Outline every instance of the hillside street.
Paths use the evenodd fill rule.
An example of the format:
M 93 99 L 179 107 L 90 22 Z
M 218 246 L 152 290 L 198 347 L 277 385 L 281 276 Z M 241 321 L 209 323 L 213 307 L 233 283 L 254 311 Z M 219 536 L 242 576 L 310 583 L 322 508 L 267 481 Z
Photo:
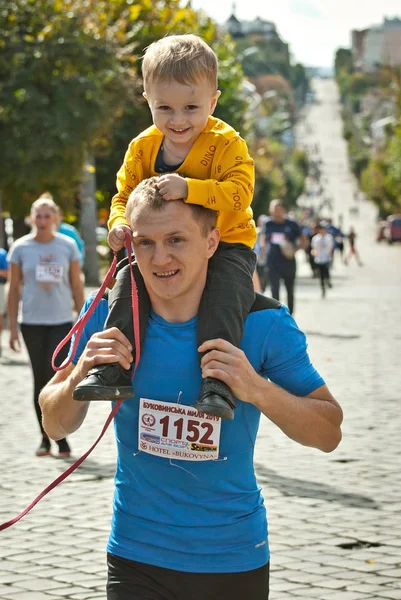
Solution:
M 271 600 L 302 598 L 326 600 L 401 599 L 401 418 L 400 414 L 401 296 L 401 246 L 375 242 L 375 208 L 364 200 L 354 201 L 355 181 L 349 172 L 336 86 L 332 80 L 314 80 L 316 102 L 306 106 L 297 133 L 298 141 L 308 147 L 319 145 L 326 191 L 333 201 L 332 211 L 324 213 L 336 222 L 341 214 L 345 230 L 354 225 L 363 267 L 353 262 L 345 267 L 337 256 L 332 273 L 333 287 L 322 301 L 317 280 L 312 278 L 303 250 L 298 253 L 295 319 L 308 336 L 310 356 L 344 410 L 343 441 L 331 455 L 303 447 L 286 438 L 269 420 L 262 419 L 255 454 L 256 469 L 268 512 L 271 553 Z M 105 549 L 109 530 L 116 453 L 112 425 L 99 445 L 79 469 L 53 491 L 16 525 L 0 533 L 0 600 L 86 600 L 105 599 L 106 562 Z M 35 458 L 34 454 L 40 438 L 32 406 L 32 380 L 25 349 L 18 356 L 6 348 L 7 335 L 5 331 L 0 366 L 1 413 L 0 430 L 1 479 L 0 484 L 0 523 L 15 516 L 74 459 Z M 109 403 L 93 405 L 82 428 L 70 438 L 75 459 L 82 455 L 96 439 L 109 412 Z M 357 204 L 358 214 L 349 212 Z

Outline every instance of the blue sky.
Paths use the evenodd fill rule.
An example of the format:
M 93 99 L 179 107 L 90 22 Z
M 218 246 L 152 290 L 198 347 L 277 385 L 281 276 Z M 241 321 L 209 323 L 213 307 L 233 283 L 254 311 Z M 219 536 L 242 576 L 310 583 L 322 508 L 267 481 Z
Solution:
M 282 38 L 290 44 L 290 48 L 294 59 L 310 66 L 332 66 L 335 52 L 338 46 L 350 46 L 350 33 L 352 29 L 359 29 L 381 23 L 384 17 L 401 16 L 401 0 L 277 0 L 273 2 L 269 0 L 235 0 L 236 14 L 239 19 L 250 20 L 259 16 L 264 19 L 274 21 Z M 233 0 L 192 0 L 193 7 L 197 9 L 202 8 L 217 22 L 222 23 L 228 18 L 232 11 Z

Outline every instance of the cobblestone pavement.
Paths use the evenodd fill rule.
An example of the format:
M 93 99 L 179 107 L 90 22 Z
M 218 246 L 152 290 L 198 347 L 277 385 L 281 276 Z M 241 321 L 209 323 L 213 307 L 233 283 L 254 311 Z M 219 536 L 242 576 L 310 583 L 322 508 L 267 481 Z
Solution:
M 255 458 L 259 480 L 263 488 L 270 524 L 272 600 L 300 598 L 328 600 L 401 599 L 401 481 L 400 464 L 401 446 L 399 406 L 400 370 L 395 364 L 401 352 L 400 306 L 401 292 L 401 247 L 374 243 L 374 209 L 361 201 L 358 216 L 348 213 L 353 201 L 354 182 L 348 171 L 345 146 L 342 139 L 338 100 L 333 82 L 327 80 L 315 82 L 318 102 L 308 107 L 299 134 L 303 142 L 319 144 L 323 161 L 323 173 L 334 201 L 333 216 L 343 215 L 346 229 L 351 223 L 356 227 L 363 268 L 352 263 L 346 268 L 337 259 L 333 272 L 333 287 L 325 300 L 321 300 L 317 282 L 310 277 L 309 268 L 300 253 L 296 314 L 299 325 L 307 332 L 311 357 L 344 409 L 344 439 L 335 453 L 326 454 L 296 445 L 265 419 L 261 425 Z M 5 600 L 93 600 L 105 597 L 105 548 L 109 527 L 115 454 L 113 435 L 111 429 L 93 453 L 78 470 L 43 500 L 19 523 L 0 534 L 0 599 Z M 10 519 L 18 513 L 72 461 L 53 457 L 35 458 L 34 453 L 39 437 L 31 403 L 31 382 L 26 353 L 16 356 L 6 349 L 0 361 L 0 385 L 2 404 L 0 423 L 1 478 L 0 483 L 0 522 Z M 96 438 L 108 413 L 108 405 L 100 403 L 92 407 L 84 426 L 70 438 L 75 457 L 80 456 Z

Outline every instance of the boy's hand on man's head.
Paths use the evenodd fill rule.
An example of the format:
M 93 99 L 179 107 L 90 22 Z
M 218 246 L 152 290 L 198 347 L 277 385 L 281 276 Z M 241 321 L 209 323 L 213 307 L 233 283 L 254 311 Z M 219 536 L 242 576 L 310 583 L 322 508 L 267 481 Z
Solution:
M 111 229 L 111 230 L 108 234 L 107 240 L 110 247 L 113 251 L 118 251 L 124 247 L 125 241 L 125 233 L 128 232 L 131 238 L 132 232 L 128 225 L 119 225 Z
M 161 194 L 165 200 L 176 200 L 180 199 L 185 200 L 188 195 L 188 185 L 187 180 L 180 175 L 176 173 L 170 173 L 161 176 L 158 181 L 157 186 Z

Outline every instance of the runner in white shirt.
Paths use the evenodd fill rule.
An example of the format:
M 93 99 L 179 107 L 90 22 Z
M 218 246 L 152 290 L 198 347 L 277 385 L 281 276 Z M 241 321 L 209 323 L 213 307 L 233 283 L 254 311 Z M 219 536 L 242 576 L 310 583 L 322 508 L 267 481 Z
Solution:
M 312 253 L 314 257 L 314 261 L 319 271 L 322 294 L 323 299 L 326 294 L 326 283 L 329 288 L 333 287 L 330 280 L 330 266 L 332 258 L 332 254 L 334 249 L 334 240 L 332 235 L 327 232 L 327 223 L 323 221 L 320 221 L 317 228 L 318 232 L 312 239 L 311 243 L 312 247 Z

